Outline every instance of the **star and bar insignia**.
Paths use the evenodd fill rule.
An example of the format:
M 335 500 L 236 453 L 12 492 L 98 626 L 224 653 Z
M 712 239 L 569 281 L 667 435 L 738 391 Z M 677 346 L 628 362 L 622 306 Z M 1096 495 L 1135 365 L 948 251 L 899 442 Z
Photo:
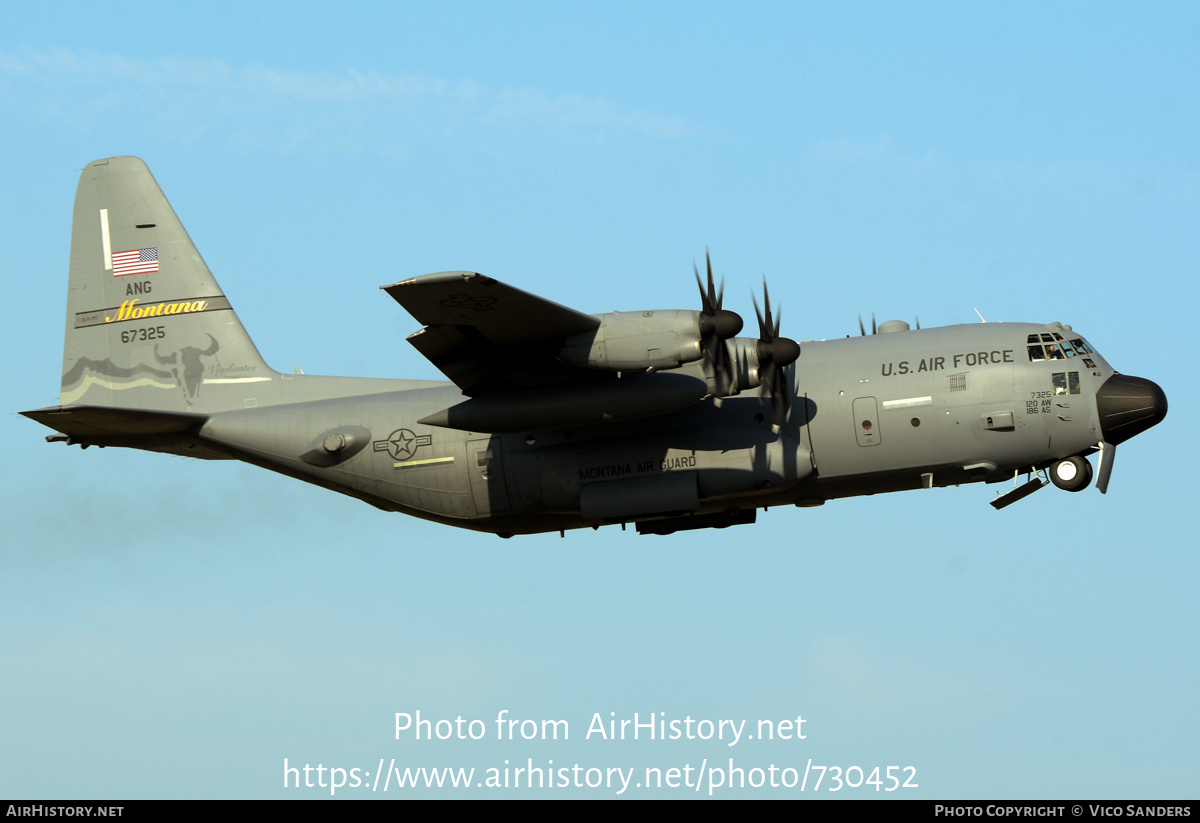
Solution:
M 431 445 L 432 439 L 430 435 L 418 435 L 406 428 L 396 429 L 386 440 L 373 441 L 373 450 L 377 452 L 387 451 L 394 460 L 403 461 L 411 459 L 420 447 Z

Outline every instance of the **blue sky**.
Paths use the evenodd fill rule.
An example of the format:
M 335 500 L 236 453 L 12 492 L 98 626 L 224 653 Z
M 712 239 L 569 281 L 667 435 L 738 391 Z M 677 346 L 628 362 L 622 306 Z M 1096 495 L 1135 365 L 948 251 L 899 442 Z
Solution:
M 328 797 L 329 789 L 283 789 L 283 762 L 375 771 L 381 759 L 414 766 L 663 767 L 734 759 L 737 766 L 915 766 L 917 787 L 893 797 L 1194 797 L 1200 727 L 1195 508 L 1184 495 L 1195 485 L 1181 432 L 1197 396 L 1186 357 L 1200 265 L 1200 14 L 1192 4 L 603 4 L 359 4 L 335 14 L 326 4 L 292 4 L 285 13 L 215 3 L 194 7 L 71 4 L 8 9 L 0 42 L 0 108 L 8 157 L 1 208 L 10 307 L 2 341 L 17 365 L 9 388 L 0 563 L 0 797 Z M 1045 491 L 997 514 L 984 486 L 837 501 L 817 510 L 771 510 L 753 526 L 651 539 L 615 529 L 501 540 L 401 517 L 245 465 L 44 444 L 45 430 L 15 412 L 57 403 L 72 200 L 79 168 L 114 153 L 145 158 L 269 364 L 313 373 L 439 378 L 403 338 L 418 325 L 376 287 L 428 271 L 472 268 L 586 312 L 697 307 L 690 265 L 710 248 L 731 308 L 750 315 L 750 292 L 767 276 L 787 334 L 799 340 L 852 333 L 860 312 L 942 325 L 978 319 L 1073 323 L 1117 369 L 1158 381 L 1172 403 L 1166 422 L 1122 447 L 1108 496 Z M 806 720 L 804 741 L 585 741 L 593 715 Z M 570 741 L 395 740 L 396 712 L 436 719 L 567 719 Z M 611 788 L 534 790 L 532 796 L 613 796 Z

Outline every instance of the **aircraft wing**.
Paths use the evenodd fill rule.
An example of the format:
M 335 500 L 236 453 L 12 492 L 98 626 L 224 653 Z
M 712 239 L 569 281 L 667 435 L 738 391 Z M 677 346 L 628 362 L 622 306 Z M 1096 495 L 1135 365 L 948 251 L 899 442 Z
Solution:
M 597 328 L 601 320 L 473 272 L 457 271 L 424 275 L 381 287 L 425 327 L 407 339 L 467 395 L 613 376 L 565 364 L 557 356 L 565 338 Z

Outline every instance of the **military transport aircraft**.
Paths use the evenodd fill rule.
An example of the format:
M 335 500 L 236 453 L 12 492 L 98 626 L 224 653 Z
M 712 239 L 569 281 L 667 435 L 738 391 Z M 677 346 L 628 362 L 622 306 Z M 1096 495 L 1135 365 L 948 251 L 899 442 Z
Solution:
M 46 439 L 69 444 L 130 447 L 209 459 L 238 459 L 359 498 L 380 508 L 504 536 L 635 522 L 638 532 L 657 534 L 754 522 L 757 509 L 780 505 L 813 506 L 841 497 L 977 482 L 1011 482 L 1012 489 L 991 502 L 999 509 L 1051 482 L 1077 492 L 1093 479 L 1087 456 L 1099 452 L 1098 489 L 1107 489 L 1117 445 L 1164 420 L 1168 400 L 1155 382 L 1116 373 L 1081 334 L 1062 324 L 987 323 L 923 329 L 893 320 L 843 339 L 798 344 L 783 336 L 765 288 L 756 337 L 738 337 L 744 321 L 724 306 L 710 269 L 700 285 L 700 309 L 583 314 L 471 271 L 436 272 L 382 287 L 424 327 L 407 339 L 453 382 L 279 374 L 265 364 L 148 169 L 139 158 L 115 157 L 92 162 L 83 172 L 75 200 L 60 406 L 23 412 L 57 432 Z

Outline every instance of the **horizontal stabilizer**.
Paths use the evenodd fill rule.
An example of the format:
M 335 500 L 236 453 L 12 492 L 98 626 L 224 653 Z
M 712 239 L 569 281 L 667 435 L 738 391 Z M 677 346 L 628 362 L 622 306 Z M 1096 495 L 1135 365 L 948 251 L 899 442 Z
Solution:
M 58 406 L 22 412 L 21 414 L 65 435 L 78 439 L 132 435 L 156 435 L 180 433 L 202 425 L 207 419 L 206 415 L 172 412 L 160 412 L 112 407 L 81 406 L 67 407 Z

